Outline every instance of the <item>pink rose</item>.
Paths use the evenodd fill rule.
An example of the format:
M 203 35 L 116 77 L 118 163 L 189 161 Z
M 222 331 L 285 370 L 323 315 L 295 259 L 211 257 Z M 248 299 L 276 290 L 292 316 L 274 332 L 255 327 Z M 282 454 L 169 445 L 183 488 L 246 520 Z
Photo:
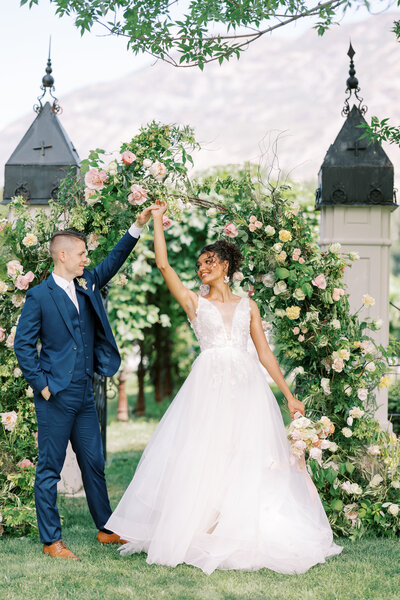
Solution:
M 86 174 L 84 179 L 86 187 L 93 190 L 99 190 L 104 188 L 104 183 L 108 176 L 105 170 L 100 171 L 96 168 L 91 168 Z
M 304 264 L 305 261 L 303 257 L 299 257 L 298 261 L 300 265 L 301 264 Z
M 136 157 L 131 151 L 127 150 L 122 153 L 122 162 L 127 165 L 129 165 L 133 163 L 136 159 Z
M 0 342 L 3 342 L 5 338 L 6 330 L 6 329 L 0 327 Z
M 29 459 L 25 458 L 19 463 L 19 467 L 22 469 L 33 467 L 35 466 Z
M 172 226 L 173 222 L 170 218 L 164 215 L 163 218 L 163 229 L 166 230 L 170 228 Z
M 3 231 L 7 224 L 8 224 L 8 220 L 6 219 L 1 219 L 0 222 L 0 232 Z
M 293 255 L 301 256 L 300 255 L 301 253 L 301 249 L 297 248 L 296 247 L 293 251 Z
M 232 278 L 234 282 L 239 282 L 243 280 L 244 278 L 244 276 L 242 272 L 238 271 L 233 274 Z
M 324 274 L 318 274 L 316 278 L 312 280 L 312 284 L 320 289 L 325 289 L 327 285 L 326 279 Z
M 339 301 L 340 299 L 344 294 L 344 290 L 340 288 L 334 288 L 332 295 L 333 300 L 335 301 Z
M 23 268 L 19 261 L 17 260 L 12 260 L 7 263 L 7 275 L 13 278 L 14 278 L 18 275 L 21 275 L 23 272 Z
M 18 289 L 23 290 L 27 290 L 29 287 L 29 283 L 31 283 L 32 282 L 34 278 L 34 274 L 30 271 L 24 275 L 18 275 L 18 276 L 15 282 L 15 287 Z
M 300 328 L 296 326 L 297 327 L 292 328 L 294 329 L 292 330 L 294 335 L 296 335 L 300 334 Z
M 249 225 L 249 229 L 252 233 L 253 232 L 256 230 L 256 225 L 254 223 L 250 223 Z
M 95 189 L 87 188 L 85 188 L 85 200 L 87 204 L 92 205 L 100 201 L 100 198 Z
M 263 225 L 260 221 L 255 221 L 254 225 L 255 225 L 256 228 L 261 229 Z
M 225 225 L 224 230 L 225 235 L 228 237 L 233 238 L 237 237 L 238 233 L 238 231 L 234 224 L 232 223 Z
M 250 215 L 249 221 L 250 223 L 254 223 L 254 225 L 257 220 L 255 216 L 253 214 L 251 217 Z
M 136 184 L 132 184 L 131 188 L 131 194 L 129 194 L 128 198 L 128 202 L 132 204 L 133 205 L 140 205 L 144 203 L 146 201 L 147 197 L 147 191 L 142 187 Z
M 297 261 L 299 260 L 299 256 L 294 254 L 292 256 L 292 260 Z

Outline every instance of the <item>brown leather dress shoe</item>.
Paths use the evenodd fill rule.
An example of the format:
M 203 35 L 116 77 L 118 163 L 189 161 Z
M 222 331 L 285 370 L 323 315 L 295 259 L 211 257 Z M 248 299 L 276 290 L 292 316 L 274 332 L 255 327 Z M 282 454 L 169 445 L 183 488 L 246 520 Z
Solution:
M 102 531 L 99 531 L 97 535 L 97 539 L 100 543 L 105 544 L 124 544 L 129 543 L 125 540 L 121 539 L 119 535 L 115 533 L 113 533 L 109 534 Z
M 80 559 L 70 551 L 61 539 L 48 545 L 44 544 L 43 549 L 43 553 L 53 557 L 56 557 L 66 559 L 70 559 L 78 561 Z

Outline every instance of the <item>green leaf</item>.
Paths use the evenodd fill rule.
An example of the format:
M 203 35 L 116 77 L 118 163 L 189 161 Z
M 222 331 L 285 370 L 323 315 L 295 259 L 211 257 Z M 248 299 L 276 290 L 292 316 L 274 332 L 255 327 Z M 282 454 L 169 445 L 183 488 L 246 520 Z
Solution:
M 275 271 L 275 276 L 279 279 L 287 279 L 290 273 L 288 269 L 283 267 L 278 267 Z

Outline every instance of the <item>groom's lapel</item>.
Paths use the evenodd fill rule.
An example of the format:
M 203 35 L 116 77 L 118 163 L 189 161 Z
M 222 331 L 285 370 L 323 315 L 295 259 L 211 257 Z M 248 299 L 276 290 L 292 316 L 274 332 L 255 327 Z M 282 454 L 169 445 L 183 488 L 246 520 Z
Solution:
M 55 282 L 51 274 L 47 281 L 47 283 L 51 297 L 52 297 L 62 318 L 66 325 L 72 337 L 76 340 L 75 338 L 73 325 L 70 317 L 70 313 L 67 306 L 67 301 L 69 301 L 65 292 Z M 57 332 L 54 333 L 57 335 Z

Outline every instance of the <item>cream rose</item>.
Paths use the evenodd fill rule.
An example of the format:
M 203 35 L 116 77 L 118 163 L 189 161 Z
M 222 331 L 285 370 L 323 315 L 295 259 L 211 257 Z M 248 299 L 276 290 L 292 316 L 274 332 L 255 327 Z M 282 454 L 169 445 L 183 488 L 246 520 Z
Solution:
M 299 318 L 300 314 L 300 308 L 301 307 L 297 306 L 286 307 L 286 314 L 289 319 L 294 320 Z
M 272 236 L 275 234 L 275 230 L 272 226 L 268 225 L 267 225 L 264 230 L 267 236 L 271 237 Z
M 12 412 L 8 412 L 0 413 L 1 420 L 2 424 L 7 431 L 13 431 L 14 428 L 16 424 L 18 415 L 15 411 L 10 411 Z
M 146 201 L 147 197 L 147 192 L 144 188 L 137 184 L 132 184 L 130 188 L 131 192 L 128 197 L 128 202 L 132 204 L 133 205 L 141 205 Z
M 367 294 L 364 294 L 362 298 L 362 299 L 364 306 L 368 307 L 372 307 L 375 303 L 375 299 L 371 296 Z
M 12 260 L 7 263 L 7 275 L 10 277 L 14 278 L 23 273 L 23 268 L 19 261 L 17 260 Z
M 287 290 L 287 285 L 285 281 L 284 280 L 280 280 L 275 284 L 273 288 L 275 296 L 286 292 Z
M 279 231 L 279 238 L 282 242 L 286 242 L 291 241 L 292 237 L 292 234 L 287 230 L 283 229 Z
M 163 163 L 156 161 L 148 169 L 150 173 L 156 180 L 160 182 L 164 179 L 168 172 L 167 169 Z

